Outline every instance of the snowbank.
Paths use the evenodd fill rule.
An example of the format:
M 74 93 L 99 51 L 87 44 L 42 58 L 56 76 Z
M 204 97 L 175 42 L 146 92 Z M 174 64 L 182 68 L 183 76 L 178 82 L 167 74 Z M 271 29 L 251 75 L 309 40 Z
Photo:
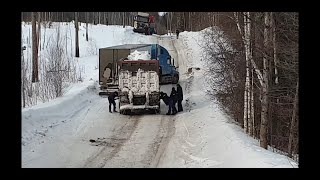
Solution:
M 264 167 L 287 168 L 298 167 L 297 163 L 285 156 L 264 149 L 259 146 L 259 142 L 251 137 L 244 133 L 242 128 L 237 125 L 236 122 L 223 112 L 206 94 L 207 86 L 205 73 L 206 69 L 205 65 L 202 61 L 202 52 L 200 46 L 203 41 L 202 36 L 203 32 L 182 32 L 178 40 L 173 41 L 173 47 L 177 50 L 179 67 L 181 78 L 180 83 L 184 92 L 184 99 L 182 103 L 184 111 L 176 115 L 175 127 L 176 129 L 175 133 L 168 145 L 166 150 L 159 164 L 159 167 L 216 167 L 220 168 L 231 167 L 235 168 L 244 167 L 253 167 L 255 168 Z M 199 66 L 200 69 L 188 74 L 185 70 Z
M 21 118 L 22 126 L 22 145 L 26 145 L 30 142 L 35 141 L 34 138 L 41 138 L 41 136 L 46 136 L 46 133 L 52 128 L 60 125 L 68 121 L 72 120 L 72 117 L 76 116 L 78 112 L 90 104 L 97 96 L 92 95 L 97 94 L 93 82 L 88 84 L 84 83 L 80 85 L 67 95 L 63 97 L 55 99 L 47 103 L 28 108 L 22 110 L 22 120 Z

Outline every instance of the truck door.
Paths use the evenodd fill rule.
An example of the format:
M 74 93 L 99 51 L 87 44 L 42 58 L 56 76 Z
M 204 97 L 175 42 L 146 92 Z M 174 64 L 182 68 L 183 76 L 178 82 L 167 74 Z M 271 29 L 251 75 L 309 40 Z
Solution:
M 151 47 L 151 59 L 155 59 L 159 60 L 158 54 L 159 56 L 158 50 L 159 52 L 157 44 L 152 44 Z

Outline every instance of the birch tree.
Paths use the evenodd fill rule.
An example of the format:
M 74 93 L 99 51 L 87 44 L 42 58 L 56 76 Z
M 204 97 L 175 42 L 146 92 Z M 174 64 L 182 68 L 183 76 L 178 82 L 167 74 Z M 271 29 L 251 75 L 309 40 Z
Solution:
M 37 39 L 37 45 L 38 53 L 41 49 L 41 14 L 42 13 L 38 12 L 38 24 Z
M 291 157 L 292 157 L 292 150 L 294 135 L 294 129 L 296 122 L 295 124 L 296 120 L 296 116 L 298 101 L 298 99 L 299 95 L 298 97 L 299 90 L 298 92 L 299 86 L 299 78 L 297 81 L 295 96 L 293 104 L 294 105 L 293 108 L 290 128 L 288 148 L 288 156 Z
M 253 57 L 249 54 L 251 53 L 250 46 L 250 27 L 251 29 L 250 22 L 250 14 L 249 12 L 243 13 L 244 23 L 244 35 L 243 35 L 240 24 L 239 19 L 239 14 L 235 12 L 234 14 L 234 18 L 236 22 L 238 30 L 242 39 L 244 45 L 245 51 L 246 71 L 245 85 L 244 96 L 244 112 L 243 119 L 244 131 L 247 133 L 252 133 L 252 126 L 251 128 L 252 123 L 250 122 L 252 122 L 250 117 L 251 115 L 250 111 L 251 107 L 249 107 L 249 100 L 251 100 L 250 78 L 249 65 L 250 67 L 250 57 Z
M 36 24 L 36 20 L 37 16 L 36 12 L 32 12 L 32 50 L 33 54 L 32 55 L 33 59 L 32 68 L 32 82 L 37 82 L 39 81 L 38 76 L 38 50 L 37 41 Z
M 270 13 L 265 11 L 264 16 L 264 43 L 263 64 L 263 76 L 262 91 L 262 95 L 261 108 L 262 108 L 261 113 L 261 117 L 260 138 L 260 146 L 266 149 L 267 149 L 268 143 L 267 139 L 268 133 L 268 94 L 269 82 L 268 78 L 269 62 L 268 50 L 270 41 L 269 39 L 270 29 Z
M 86 26 L 86 41 L 88 41 L 88 12 L 85 12 L 85 16 Z
M 123 28 L 125 28 L 125 12 L 123 12 Z
M 78 18 L 78 12 L 75 12 L 75 35 L 76 33 L 75 42 L 76 46 L 75 51 L 75 57 L 79 57 L 79 37 L 78 33 L 79 29 Z
M 271 18 L 272 18 L 271 22 L 272 30 L 272 36 L 273 40 L 272 38 L 273 44 L 273 54 L 274 66 L 275 80 L 275 84 L 276 84 L 280 83 L 278 81 L 278 73 L 277 64 L 278 66 L 277 59 L 277 54 L 276 39 L 276 33 L 275 18 L 274 19 L 275 14 L 273 13 L 272 12 Z

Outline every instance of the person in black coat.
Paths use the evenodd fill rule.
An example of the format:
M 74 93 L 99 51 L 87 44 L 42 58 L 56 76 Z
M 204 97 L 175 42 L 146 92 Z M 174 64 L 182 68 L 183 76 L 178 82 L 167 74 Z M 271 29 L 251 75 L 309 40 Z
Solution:
M 168 115 L 175 115 L 177 113 L 177 109 L 176 109 L 175 105 L 177 102 L 177 93 L 174 87 L 172 87 L 172 89 L 169 99 L 169 108 L 167 114 Z
M 149 35 L 149 26 L 146 24 L 144 28 L 145 32 L 145 35 Z
M 162 99 L 166 106 L 169 105 L 169 96 L 166 94 L 168 93 L 160 92 L 160 99 Z
M 177 90 L 178 104 L 178 112 L 184 111 L 183 110 L 182 104 L 183 96 L 183 91 L 181 86 L 179 85 L 181 84 L 177 84 Z
M 177 39 L 178 39 L 180 31 L 177 29 L 176 30 Z
M 115 99 L 118 95 L 118 92 L 112 92 L 114 93 L 110 93 L 112 94 L 108 96 L 109 106 L 109 112 L 112 113 L 111 109 L 111 105 L 113 105 L 113 111 L 116 112 L 118 112 L 116 110 L 116 106 Z

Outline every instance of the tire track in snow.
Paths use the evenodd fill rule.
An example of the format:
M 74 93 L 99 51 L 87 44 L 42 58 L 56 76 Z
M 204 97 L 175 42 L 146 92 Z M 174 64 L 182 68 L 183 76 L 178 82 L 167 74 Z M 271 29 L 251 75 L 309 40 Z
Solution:
M 151 167 L 158 167 L 165 153 L 171 139 L 175 133 L 175 117 L 170 117 L 168 121 L 167 119 L 167 125 L 165 133 L 161 136 L 160 141 L 158 144 L 155 155 L 154 160 L 154 165 L 153 163 Z M 161 127 L 166 126 L 164 125 L 166 124 L 161 122 Z
M 100 168 L 104 167 L 107 162 L 111 159 L 120 151 L 123 144 L 129 140 L 136 128 L 140 120 L 140 116 L 130 116 L 126 121 L 119 129 L 115 130 L 113 136 L 112 134 L 111 140 L 110 142 L 106 141 L 105 142 L 100 144 L 105 146 L 104 147 L 98 151 L 95 155 L 91 156 L 84 165 L 84 167 L 96 167 Z M 121 141 L 115 142 L 113 141 L 116 139 L 121 139 Z
M 142 161 L 144 163 L 144 167 L 149 167 L 153 168 L 157 167 L 162 157 L 165 152 L 170 141 L 175 132 L 175 117 L 171 116 L 170 115 L 169 119 L 167 115 L 161 115 L 161 118 L 160 122 L 158 126 L 158 130 L 154 139 L 153 138 L 153 143 L 149 144 L 146 152 Z

